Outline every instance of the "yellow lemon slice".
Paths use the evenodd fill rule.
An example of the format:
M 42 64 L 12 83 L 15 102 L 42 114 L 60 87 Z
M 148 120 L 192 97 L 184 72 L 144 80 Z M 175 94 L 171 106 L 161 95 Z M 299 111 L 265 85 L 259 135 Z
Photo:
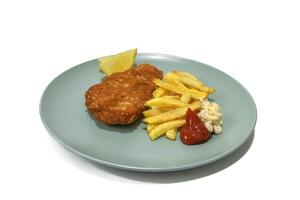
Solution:
M 125 71 L 125 70 L 129 69 L 133 66 L 135 62 L 135 58 L 137 53 L 137 49 L 132 49 L 127 51 L 119 53 L 119 54 L 107 56 L 102 58 L 98 59 L 99 63 L 99 70 L 103 72 L 107 75 L 111 75 L 112 73 L 121 72 Z

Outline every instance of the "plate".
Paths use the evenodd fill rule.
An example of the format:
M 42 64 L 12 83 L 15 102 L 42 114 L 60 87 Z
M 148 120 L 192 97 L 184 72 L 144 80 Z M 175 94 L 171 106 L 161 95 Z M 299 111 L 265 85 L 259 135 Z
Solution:
M 136 58 L 136 64 L 147 63 L 155 65 L 165 73 L 169 71 L 176 70 L 186 71 L 191 73 L 203 81 L 208 85 L 214 87 L 217 91 L 209 97 L 222 106 L 223 110 L 223 132 L 219 135 L 214 135 L 212 139 L 205 143 L 200 145 L 186 145 L 182 144 L 178 136 L 176 141 L 171 141 L 163 137 L 153 141 L 150 140 L 145 129 L 146 125 L 140 120 L 129 126 L 111 126 L 98 122 L 94 121 L 86 110 L 84 92 L 92 85 L 100 82 L 104 75 L 98 71 L 97 59 L 86 62 L 72 68 L 64 72 L 54 79 L 47 87 L 42 96 L 40 104 L 40 116 L 48 132 L 61 144 L 68 149 L 85 158 L 104 165 L 129 170 L 155 172 L 171 171 L 182 170 L 192 168 L 210 163 L 220 159 L 228 155 L 237 149 L 247 140 L 255 126 L 256 120 L 256 106 L 251 96 L 241 84 L 225 73 L 215 68 L 199 62 L 179 57 L 161 54 L 146 53 L 144 54 L 138 54 Z

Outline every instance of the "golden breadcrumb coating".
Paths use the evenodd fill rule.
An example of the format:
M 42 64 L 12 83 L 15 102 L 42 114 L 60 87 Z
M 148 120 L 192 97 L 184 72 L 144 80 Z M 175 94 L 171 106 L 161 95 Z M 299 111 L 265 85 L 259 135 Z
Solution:
M 144 103 L 152 97 L 152 93 L 156 88 L 155 84 L 152 82 L 153 78 L 157 78 L 161 79 L 163 75 L 162 71 L 158 70 L 156 67 L 149 64 L 139 64 L 141 65 L 119 73 L 115 73 L 106 78 L 105 80 L 98 84 L 91 86 L 85 94 L 86 100 L 86 105 L 89 111 L 94 117 L 96 120 L 113 125 L 123 125 L 130 124 L 137 120 L 140 116 L 145 107 L 144 108 Z

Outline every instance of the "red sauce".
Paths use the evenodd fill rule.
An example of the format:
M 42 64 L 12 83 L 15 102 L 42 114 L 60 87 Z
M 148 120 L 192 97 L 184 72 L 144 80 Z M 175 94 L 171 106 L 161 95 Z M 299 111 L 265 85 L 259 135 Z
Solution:
M 188 145 L 195 144 L 203 143 L 207 141 L 211 138 L 211 134 L 206 128 L 204 124 L 201 120 L 198 115 L 189 108 L 186 113 L 186 122 L 182 129 L 181 130 L 180 134 L 180 138 L 183 143 Z

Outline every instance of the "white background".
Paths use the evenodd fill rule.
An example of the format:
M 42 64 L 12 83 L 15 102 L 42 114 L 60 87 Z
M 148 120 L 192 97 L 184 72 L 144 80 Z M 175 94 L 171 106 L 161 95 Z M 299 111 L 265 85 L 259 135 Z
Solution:
M 114 0 L 104 1 L 19 1 L 0 1 L 0 80 L 1 98 L 0 179 L 0 199 L 103 199 L 107 198 L 134 199 L 251 199 L 255 198 L 280 199 L 299 199 L 300 142 L 299 121 L 299 91 L 300 45 L 300 7 L 296 1 L 232 1 L 174 1 L 161 0 L 141 1 L 118 1 Z M 214 165 L 184 172 L 165 174 L 146 174 L 127 172 L 94 165 L 67 151 L 55 142 L 42 125 L 39 115 L 39 103 L 42 92 L 50 81 L 68 68 L 91 59 L 128 49 L 138 47 L 139 52 L 154 52 L 172 54 L 200 61 L 218 68 L 234 77 L 248 89 L 255 99 L 258 110 L 258 120 L 252 145 L 244 157 L 242 152 Z

